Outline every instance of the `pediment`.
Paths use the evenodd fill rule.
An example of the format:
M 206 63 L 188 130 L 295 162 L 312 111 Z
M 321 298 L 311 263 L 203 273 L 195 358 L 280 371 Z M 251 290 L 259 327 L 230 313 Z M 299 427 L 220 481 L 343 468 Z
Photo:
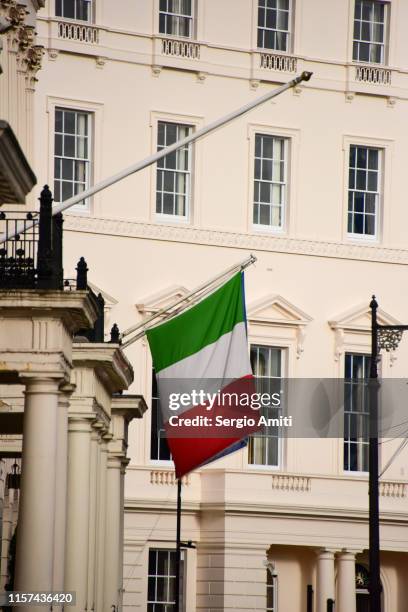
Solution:
M 118 303 L 118 300 L 117 300 L 112 296 L 105 291 L 100 288 L 96 285 L 90 282 L 88 282 L 89 287 L 97 294 L 95 295 L 101 294 L 105 302 L 105 307 L 110 308 Z
M 311 317 L 299 308 L 281 296 L 274 294 L 261 299 L 251 304 L 248 309 L 248 320 L 254 323 L 258 323 L 278 325 L 297 326 L 303 326 L 312 321 Z
M 144 315 L 150 315 L 155 313 L 164 308 L 168 308 L 178 300 L 186 296 L 190 292 L 184 287 L 179 285 L 175 285 L 161 291 L 146 297 L 136 304 L 137 311 Z
M 351 309 L 330 320 L 329 324 L 332 329 L 341 329 L 353 331 L 369 331 L 371 328 L 371 310 L 367 304 L 362 304 Z M 381 325 L 401 325 L 400 321 L 379 307 L 377 313 L 377 322 Z

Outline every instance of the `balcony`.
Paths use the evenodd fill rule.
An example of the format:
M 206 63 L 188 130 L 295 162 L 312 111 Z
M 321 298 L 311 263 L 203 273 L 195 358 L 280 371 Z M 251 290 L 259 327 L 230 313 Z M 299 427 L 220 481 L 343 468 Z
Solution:
M 71 41 L 88 43 L 91 44 L 99 44 L 99 32 L 98 28 L 88 24 L 78 23 L 73 22 L 57 21 L 57 32 L 58 38 Z
M 200 46 L 198 43 L 187 40 L 177 40 L 170 38 L 162 38 L 161 41 L 161 51 L 162 55 L 195 60 L 200 60 Z
M 274 71 L 283 72 L 293 73 L 297 71 L 297 58 L 293 56 L 262 52 L 260 53 L 259 66 L 262 69 Z
M 386 86 L 391 85 L 391 70 L 386 68 L 375 66 L 366 66 L 360 65 L 355 67 L 355 80 L 358 82 L 379 85 L 384 85 Z

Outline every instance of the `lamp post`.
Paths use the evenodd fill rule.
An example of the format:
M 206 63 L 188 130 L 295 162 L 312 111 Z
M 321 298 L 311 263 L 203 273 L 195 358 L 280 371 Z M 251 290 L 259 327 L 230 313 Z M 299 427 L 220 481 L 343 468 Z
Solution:
M 402 337 L 403 332 L 408 330 L 408 325 L 379 325 L 377 321 L 377 314 L 378 304 L 374 295 L 370 303 L 371 315 L 371 349 L 369 399 L 370 403 L 370 428 L 369 451 L 369 569 L 370 573 L 369 592 L 370 612 L 381 612 L 380 550 L 379 523 L 379 477 L 378 454 L 378 370 L 377 365 L 381 348 L 388 352 L 397 348 Z

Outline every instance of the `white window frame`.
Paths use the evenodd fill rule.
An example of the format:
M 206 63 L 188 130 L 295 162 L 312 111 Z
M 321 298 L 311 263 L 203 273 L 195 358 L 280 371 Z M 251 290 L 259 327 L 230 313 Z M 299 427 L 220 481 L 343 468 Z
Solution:
M 90 150 L 91 154 L 90 159 L 90 186 L 96 184 L 101 178 L 101 169 L 103 150 L 103 134 L 102 130 L 103 122 L 103 104 L 93 101 L 81 100 L 69 98 L 62 98 L 54 96 L 47 96 L 46 105 L 46 109 L 48 116 L 48 185 L 54 185 L 55 128 L 55 108 L 61 108 L 81 112 L 85 112 L 91 115 L 91 125 L 92 141 Z M 69 213 L 82 214 L 89 216 L 91 214 L 103 214 L 101 207 L 101 197 L 104 194 L 96 194 L 86 200 L 86 205 L 80 204 L 71 207 L 65 212 Z M 98 146 L 94 145 L 98 142 Z
M 160 0 L 157 0 L 158 6 L 158 10 L 157 12 L 158 16 L 158 20 L 157 24 L 159 36 L 166 37 L 171 37 L 188 40 L 191 40 L 195 38 L 195 34 L 196 26 L 195 28 L 196 20 L 196 13 L 195 0 L 191 0 L 191 15 L 187 15 L 179 13 L 173 13 L 166 11 L 160 11 Z M 164 32 L 160 32 L 160 14 L 165 14 L 165 15 L 183 18 L 190 18 L 190 32 L 188 36 L 173 33 L 169 34 Z
M 255 19 L 256 26 L 255 47 L 259 50 L 279 54 L 289 54 L 293 52 L 293 41 L 294 37 L 293 33 L 294 27 L 294 0 L 288 0 L 289 9 L 288 10 L 288 30 L 280 30 L 259 26 L 259 19 L 258 8 L 264 8 L 259 6 L 259 0 L 256 0 L 256 21 Z M 260 29 L 265 30 L 271 30 L 275 32 L 281 31 L 287 33 L 287 41 L 286 50 L 282 50 L 270 47 L 258 46 L 258 33 Z M 265 12 L 267 9 L 265 6 Z M 266 27 L 266 21 L 265 24 Z
M 375 198 L 374 229 L 374 233 L 372 234 L 352 232 L 348 228 L 348 220 L 350 212 L 354 216 L 355 212 L 349 210 L 349 203 L 347 209 L 347 232 L 348 236 L 355 239 L 378 240 L 379 230 L 379 220 L 382 198 L 383 178 L 384 156 L 384 150 L 381 148 L 358 144 L 350 144 L 349 149 L 349 160 L 352 147 L 363 149 L 365 148 L 368 153 L 369 149 L 378 151 L 378 168 L 376 169 L 377 177 L 377 191 L 375 192 L 367 189 L 363 190 L 356 187 L 356 182 L 354 188 L 350 188 L 350 184 L 348 184 L 348 199 L 350 192 L 354 193 L 359 192 L 365 194 L 373 194 Z M 354 170 L 357 175 L 357 161 Z M 352 169 L 349 162 L 349 174 Z M 365 212 L 361 213 L 365 216 L 370 213 Z M 365 170 L 368 177 L 368 166 Z
M 54 0 L 55 4 L 54 9 L 54 13 L 57 18 L 65 20 L 72 21 L 78 23 L 89 24 L 94 22 L 94 0 L 83 0 L 83 1 L 88 3 L 89 5 L 89 17 L 87 20 L 76 18 L 77 17 L 72 18 L 61 15 L 61 16 L 57 15 L 56 5 L 58 0 Z M 62 4 L 68 0 L 61 0 Z
M 176 554 L 176 549 L 170 547 L 153 545 L 152 547 L 149 544 L 147 552 L 147 560 L 146 575 L 147 581 L 146 600 L 147 604 L 151 603 L 155 604 L 165 603 L 156 601 L 154 602 L 149 602 L 149 577 L 157 578 L 162 576 L 158 574 L 149 574 L 149 563 L 150 551 L 172 553 Z M 181 612 L 185 612 L 186 608 L 187 580 L 186 581 L 187 575 L 186 551 L 181 550 L 181 580 L 182 582 L 181 587 L 182 599 L 180 607 Z M 172 605 L 172 602 L 164 602 L 168 605 Z M 175 577 L 169 573 L 168 576 Z
M 185 199 L 185 210 L 184 214 L 173 214 L 157 211 L 157 199 L 156 202 L 156 215 L 167 220 L 171 220 L 175 218 L 181 220 L 188 220 L 191 207 L 192 189 L 192 174 L 194 155 L 194 146 L 191 142 L 187 147 L 188 162 L 187 166 L 187 170 L 176 168 L 167 170 L 178 175 L 184 175 L 185 179 L 185 192 L 182 194 Z M 156 199 L 159 192 L 163 195 L 167 192 L 164 187 L 164 176 L 163 179 L 163 188 L 159 191 L 158 180 L 159 172 L 166 173 L 166 168 L 162 166 L 166 160 L 167 155 L 156 163 Z M 164 125 L 166 130 L 168 125 L 176 125 L 177 132 L 179 128 L 188 128 L 188 134 L 190 136 L 195 127 L 190 124 L 184 124 L 173 122 L 159 120 L 157 130 L 159 134 L 159 124 Z M 157 151 L 169 145 L 169 142 L 159 148 L 159 144 L 157 141 Z M 174 197 L 178 192 L 173 190 L 172 192 L 168 191 L 167 193 L 171 193 Z M 177 136 L 176 141 L 181 140 L 181 136 Z M 176 159 L 180 151 L 175 151 Z
M 255 216 L 255 207 L 265 205 L 269 206 L 270 212 L 270 217 L 273 217 L 273 209 L 280 208 L 281 218 L 281 224 L 279 225 L 257 223 L 253 219 L 253 225 L 262 229 L 269 229 L 276 232 L 281 232 L 285 228 L 286 222 L 286 214 L 288 195 L 288 169 L 289 147 L 289 139 L 269 134 L 256 133 L 255 136 L 254 174 L 254 185 L 253 212 Z M 258 138 L 264 139 L 265 138 L 271 139 L 274 147 L 274 141 L 283 141 L 283 153 L 284 157 L 283 164 L 284 168 L 283 177 L 283 181 L 275 181 L 271 179 L 256 178 L 255 173 L 256 160 L 260 160 L 261 174 L 263 162 L 270 160 L 273 168 L 274 160 L 269 158 L 265 158 L 261 152 L 261 157 L 257 157 L 256 152 L 256 142 Z M 272 202 L 264 203 L 255 199 L 255 186 L 256 182 L 263 183 L 269 183 L 271 189 L 276 185 L 280 186 L 282 190 L 282 203 L 278 206 L 274 206 Z M 258 217 L 261 215 L 258 210 Z M 263 141 L 261 146 L 263 149 Z
M 93 116 L 92 112 L 76 109 L 56 106 L 54 114 L 54 143 L 57 135 L 55 127 L 57 111 L 58 112 L 66 113 L 64 112 L 75 113 L 76 117 L 74 122 L 77 122 L 77 114 L 87 115 L 87 132 L 86 136 L 87 140 L 87 158 L 71 157 L 62 154 L 57 156 L 54 145 L 54 164 L 57 157 L 62 161 L 64 160 L 70 160 L 74 162 L 81 161 L 85 163 L 85 177 L 84 190 L 88 189 L 92 183 L 92 155 L 94 147 L 93 146 Z M 81 204 L 76 205 L 76 208 L 85 210 L 89 210 L 89 200 L 88 198 Z M 63 182 L 62 171 L 59 180 L 55 176 L 55 166 L 54 168 L 53 194 L 55 199 L 55 184 L 56 180 Z M 69 134 L 65 132 L 57 132 L 63 137 L 62 140 L 64 140 L 64 136 Z M 66 181 L 74 184 L 79 182 L 74 179 Z M 54 200 L 59 203 L 62 203 L 66 200 L 58 199 Z M 75 131 L 74 138 L 79 137 Z M 60 189 L 60 193 L 62 196 L 62 183 Z M 68 197 L 74 197 L 74 193 Z
M 351 242 L 358 244 L 373 244 L 386 243 L 389 237 L 390 221 L 393 211 L 392 209 L 397 205 L 393 203 L 392 192 L 392 164 L 394 144 L 392 140 L 378 138 L 366 137 L 359 135 L 344 135 L 343 140 L 344 171 L 343 180 L 343 228 L 342 235 L 343 241 L 350 243 Z M 380 195 L 378 201 L 378 212 L 376 220 L 376 236 L 362 234 L 348 233 L 348 203 L 349 181 L 349 171 L 350 149 L 350 145 L 373 148 L 381 150 L 381 164 Z
M 156 212 L 157 164 L 153 164 L 150 171 L 151 183 L 150 218 L 153 223 L 178 225 L 192 225 L 195 223 L 200 223 L 200 217 L 201 213 L 200 206 L 201 190 L 196 187 L 200 182 L 202 171 L 201 167 L 202 161 L 200 143 L 195 142 L 190 145 L 192 152 L 190 162 L 190 191 L 188 205 L 185 216 L 177 215 L 169 215 Z M 185 115 L 169 113 L 157 111 L 152 111 L 150 115 L 151 140 L 152 144 L 151 154 L 157 153 L 158 131 L 158 126 L 159 122 L 173 123 L 191 126 L 193 131 L 197 131 L 203 124 L 203 117 L 199 117 L 187 114 Z
M 351 356 L 353 358 L 357 357 L 369 358 L 370 356 L 367 352 L 363 353 L 359 353 L 354 351 L 345 351 L 344 356 L 344 384 L 346 384 L 345 373 L 345 369 L 347 356 Z M 368 466 L 369 438 L 369 434 L 366 441 L 362 440 L 362 438 L 358 438 L 356 443 L 357 449 L 362 449 L 366 446 L 367 458 L 367 469 Z M 346 468 L 344 464 L 344 454 L 343 456 L 343 472 L 346 474 L 352 473 L 353 474 L 360 474 L 364 475 L 368 474 L 368 470 L 360 469 L 354 469 Z M 343 436 L 343 453 L 347 445 L 348 449 L 348 454 L 350 459 L 350 452 L 351 444 L 347 444 L 347 440 L 345 436 Z M 344 401 L 344 418 L 346 415 L 346 407 Z M 369 418 L 369 412 L 360 413 L 361 414 L 367 415 L 367 418 Z M 351 379 L 354 380 L 367 380 L 367 377 L 359 379 Z M 352 411 L 347 411 L 347 415 L 353 413 Z M 368 394 L 368 388 L 367 391 Z
M 354 0 L 353 4 L 352 23 L 353 23 L 352 30 L 352 48 L 351 53 L 353 62 L 359 64 L 383 66 L 388 64 L 388 55 L 390 24 L 390 17 L 391 9 L 390 2 L 378 0 L 364 0 L 367 2 L 374 2 L 378 4 L 382 4 L 384 7 L 383 41 L 382 44 L 376 41 L 359 39 L 354 38 L 354 31 L 356 19 L 355 16 L 355 8 L 358 0 Z M 361 60 L 354 57 L 354 43 L 360 44 L 362 43 L 380 45 L 382 50 L 380 62 L 375 62 L 368 60 Z M 362 23 L 363 23 L 363 20 L 358 20 Z
M 170 459 L 152 458 L 152 446 L 151 442 L 153 426 L 153 400 L 158 398 L 153 396 L 153 380 L 154 372 L 152 367 L 151 380 L 152 382 L 151 387 L 151 391 L 150 396 L 151 400 L 150 404 L 151 408 L 150 412 L 151 416 L 150 421 L 150 427 L 149 450 L 149 463 L 161 465 L 166 465 L 173 466 L 174 464 L 171 458 L 171 453 L 169 448 L 170 455 Z M 155 405 L 160 413 L 160 405 Z M 159 436 L 157 436 L 159 442 Z
M 247 134 L 248 142 L 249 168 L 250 170 L 248 180 L 248 213 L 247 220 L 249 233 L 262 233 L 283 235 L 287 235 L 291 229 L 296 227 L 297 204 L 297 182 L 299 160 L 300 138 L 300 131 L 284 127 L 261 124 L 249 124 Z M 287 147 L 285 169 L 285 179 L 286 185 L 285 204 L 282 215 L 282 227 L 277 227 L 254 223 L 254 194 L 255 172 L 255 138 L 256 134 L 285 139 L 285 146 Z
M 248 440 L 247 464 L 250 468 L 275 471 L 282 469 L 283 443 L 282 434 L 277 435 L 278 443 L 277 464 L 253 463 L 249 461 L 250 443 Z M 259 347 L 271 349 L 275 349 L 280 351 L 280 363 L 281 375 L 278 377 L 270 377 L 273 378 L 277 378 L 281 379 L 285 377 L 286 367 L 286 362 L 287 358 L 285 348 L 280 346 L 273 345 L 269 343 L 260 343 L 251 341 L 250 344 L 250 352 L 253 347 Z M 275 438 L 275 436 L 269 436 L 268 439 L 271 437 Z M 257 437 L 255 433 L 253 437 Z

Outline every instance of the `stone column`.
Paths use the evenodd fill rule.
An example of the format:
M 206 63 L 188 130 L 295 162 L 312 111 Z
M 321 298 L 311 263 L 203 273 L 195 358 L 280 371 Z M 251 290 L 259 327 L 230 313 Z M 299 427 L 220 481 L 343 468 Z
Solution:
M 26 386 L 23 437 L 21 492 L 17 538 L 16 567 L 15 590 L 27 592 L 38 591 L 51 591 L 53 586 L 54 538 L 56 470 L 58 396 L 59 392 L 59 380 L 50 378 L 38 378 L 32 377 L 24 380 Z M 24 608 L 25 612 L 32 606 Z
M 89 525 L 89 549 L 88 572 L 88 609 L 95 610 L 96 593 L 95 592 L 95 576 L 97 559 L 96 558 L 97 526 L 98 497 L 98 481 L 100 454 L 99 443 L 99 430 L 104 426 L 98 421 L 93 422 L 93 428 L 91 436 L 91 449 L 90 472 L 90 502 Z
M 123 551 L 120 550 L 121 544 L 121 534 L 123 507 L 121 480 L 122 464 L 122 457 L 108 453 L 107 464 L 106 495 L 106 513 L 105 546 L 104 557 L 105 561 L 104 574 L 104 611 L 111 612 L 113 605 L 118 609 L 121 594 L 120 573 L 120 567 L 123 562 Z
M 322 549 L 318 551 L 317 570 L 316 602 L 316 612 L 327 612 L 327 599 L 335 599 L 335 589 L 334 566 L 334 550 Z
M 90 488 L 90 457 L 92 424 L 92 419 L 84 415 L 70 415 L 68 426 L 68 475 L 67 498 L 67 533 L 66 552 L 65 591 L 76 591 L 76 605 L 71 609 L 83 612 L 87 607 L 88 559 L 88 555 Z
M 74 386 L 66 384 L 60 390 L 58 405 L 57 432 L 57 447 L 55 460 L 56 466 L 56 497 L 55 520 L 55 538 L 53 590 L 58 591 L 64 591 L 65 558 L 66 530 L 67 477 L 68 453 L 68 418 L 69 398 L 74 390 Z
M 105 536 L 106 514 L 106 486 L 107 456 L 108 452 L 107 445 L 112 436 L 105 431 L 102 435 L 100 443 L 100 451 L 98 472 L 98 497 L 97 520 L 97 541 L 95 576 L 95 587 L 96 593 L 95 610 L 99 611 L 104 610 L 104 579 L 105 557 Z
M 337 555 L 337 589 L 336 612 L 356 612 L 355 574 L 355 553 L 345 550 L 344 550 Z

